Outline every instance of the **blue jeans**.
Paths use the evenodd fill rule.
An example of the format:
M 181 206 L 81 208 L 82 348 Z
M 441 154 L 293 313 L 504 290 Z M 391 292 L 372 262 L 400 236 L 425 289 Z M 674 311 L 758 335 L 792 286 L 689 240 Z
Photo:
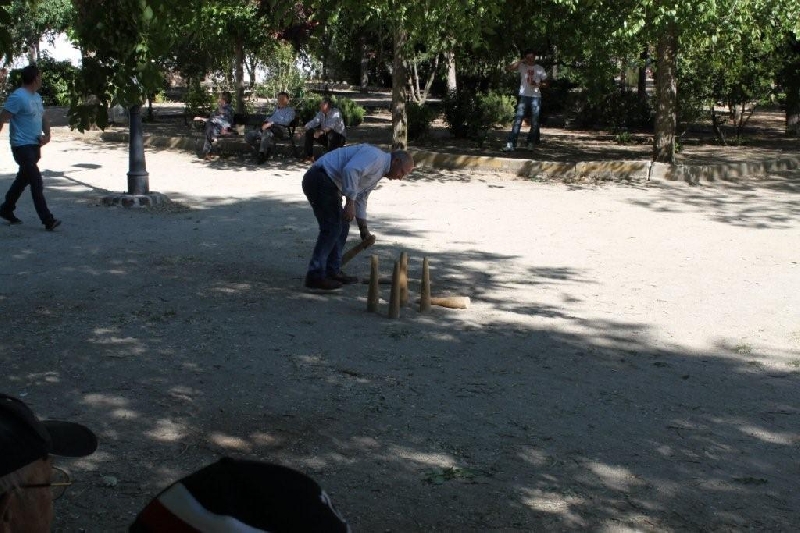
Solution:
M 41 150 L 40 145 L 25 145 L 12 147 L 12 154 L 19 167 L 16 177 L 5 197 L 5 201 L 0 207 L 0 211 L 13 214 L 17 202 L 27 186 L 31 187 L 31 194 L 36 212 L 42 223 L 46 224 L 54 219 L 47 206 L 44 193 L 42 176 L 37 164 L 40 158 Z
M 343 219 L 342 195 L 335 183 L 327 175 L 323 169 L 312 166 L 304 176 L 302 184 L 303 190 L 310 203 L 319 226 L 319 232 L 308 268 L 307 277 L 317 279 L 329 277 L 340 272 L 342 253 L 348 236 L 350 223 Z
M 516 147 L 518 137 L 523 119 L 529 109 L 530 111 L 531 128 L 526 139 L 528 143 L 540 143 L 540 126 L 539 121 L 541 101 L 541 96 L 520 96 L 519 98 L 512 130 L 507 141 Z

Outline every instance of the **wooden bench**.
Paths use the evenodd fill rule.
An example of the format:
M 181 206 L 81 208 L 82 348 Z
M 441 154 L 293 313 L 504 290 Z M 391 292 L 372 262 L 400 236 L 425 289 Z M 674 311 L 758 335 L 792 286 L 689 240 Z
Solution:
M 246 132 L 260 127 L 269 115 L 261 114 L 244 114 L 236 113 L 234 117 L 232 133 L 218 137 L 212 150 L 221 153 L 243 152 L 252 151 L 252 146 L 246 143 L 245 138 Z M 298 157 L 298 151 L 295 139 L 296 130 L 300 125 L 300 117 L 296 117 L 287 127 L 289 135 L 289 139 L 274 138 L 276 146 L 283 143 L 287 143 L 291 148 L 291 153 L 294 157 Z

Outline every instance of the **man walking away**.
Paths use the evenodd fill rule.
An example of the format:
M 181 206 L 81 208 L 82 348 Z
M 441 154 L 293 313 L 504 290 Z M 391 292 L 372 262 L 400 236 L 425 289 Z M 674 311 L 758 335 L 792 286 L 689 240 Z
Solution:
M 30 186 L 35 209 L 46 230 L 51 231 L 61 224 L 48 209 L 44 194 L 42 175 L 38 167 L 42 147 L 51 141 L 49 120 L 45 114 L 41 96 L 36 92 L 41 88 L 42 82 L 41 73 L 35 65 L 29 65 L 21 70 L 22 86 L 14 91 L 8 98 L 0 114 L 0 132 L 5 123 L 10 121 L 10 143 L 14 159 L 20 167 L 15 179 L 5 197 L 5 201 L 0 206 L 0 217 L 12 224 L 18 224 L 22 222 L 14 213 L 17 202 L 26 187 Z

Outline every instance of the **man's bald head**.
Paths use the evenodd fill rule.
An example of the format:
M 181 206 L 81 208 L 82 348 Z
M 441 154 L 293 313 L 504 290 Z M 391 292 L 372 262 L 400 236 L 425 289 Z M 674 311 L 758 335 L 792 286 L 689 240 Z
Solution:
M 391 163 L 389 172 L 386 176 L 390 179 L 402 179 L 413 171 L 415 164 L 413 158 L 406 150 L 396 150 L 391 153 Z

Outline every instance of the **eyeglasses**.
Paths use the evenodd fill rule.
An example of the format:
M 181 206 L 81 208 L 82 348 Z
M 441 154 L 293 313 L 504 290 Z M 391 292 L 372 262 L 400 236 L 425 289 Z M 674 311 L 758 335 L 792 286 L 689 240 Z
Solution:
M 49 483 L 27 484 L 18 485 L 22 489 L 43 488 L 47 487 L 51 489 L 52 500 L 54 501 L 60 498 L 65 493 L 67 489 L 72 483 L 68 473 L 64 470 L 53 466 L 51 469 L 51 480 Z

